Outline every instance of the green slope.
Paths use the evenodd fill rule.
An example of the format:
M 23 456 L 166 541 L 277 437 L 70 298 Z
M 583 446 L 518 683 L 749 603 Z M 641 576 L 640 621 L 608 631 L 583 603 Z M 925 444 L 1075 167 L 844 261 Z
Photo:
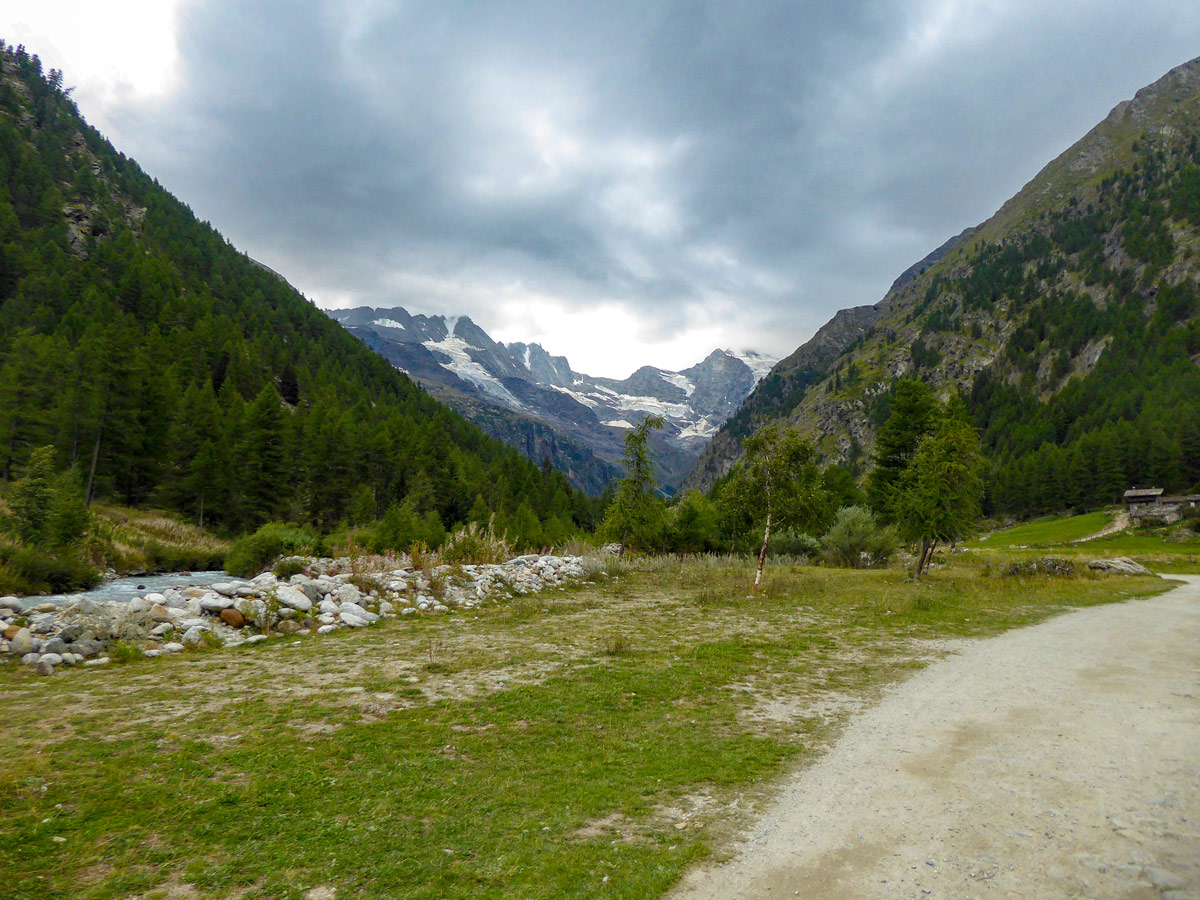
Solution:
M 240 253 L 85 123 L 62 85 L 61 72 L 44 73 L 37 58 L 9 47 L 0 52 L 0 479 L 18 474 L 35 446 L 54 445 L 60 467 L 76 466 L 95 496 L 133 505 L 160 504 L 236 530 L 281 517 L 332 525 L 353 511 L 369 516 L 408 496 L 421 514 L 438 516 L 447 525 L 464 520 L 479 496 L 492 511 L 526 522 L 556 520 L 555 533 L 591 524 L 593 504 L 556 473 L 543 471 L 437 403 L 297 293 L 283 279 Z
M 888 413 L 891 385 L 902 375 L 926 380 L 942 394 L 961 393 L 977 419 L 991 465 L 986 506 L 991 511 L 1026 514 L 1110 504 L 1131 484 L 1154 484 L 1179 492 L 1200 484 L 1200 291 L 1200 59 L 1179 67 L 1116 108 L 1102 123 L 1048 166 L 988 221 L 964 233 L 905 274 L 878 305 L 853 310 L 855 327 L 825 334 L 823 357 L 808 344 L 796 356 L 813 362 L 797 377 L 783 366 L 763 383 L 715 442 L 697 471 L 720 472 L 740 453 L 735 439 L 771 420 L 786 419 L 810 433 L 827 457 L 866 468 L 877 429 Z

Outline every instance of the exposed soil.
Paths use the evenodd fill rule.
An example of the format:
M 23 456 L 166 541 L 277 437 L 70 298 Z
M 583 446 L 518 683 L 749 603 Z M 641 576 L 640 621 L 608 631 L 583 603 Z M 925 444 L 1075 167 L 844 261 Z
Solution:
M 1052 897 L 1200 899 L 1200 576 L 1179 576 L 1189 584 L 1156 598 L 1086 609 L 988 640 L 959 643 L 954 653 L 889 691 L 883 701 L 854 720 L 831 751 L 787 785 L 729 862 L 693 871 L 672 895 L 675 900 L 751 898 L 1048 898 Z

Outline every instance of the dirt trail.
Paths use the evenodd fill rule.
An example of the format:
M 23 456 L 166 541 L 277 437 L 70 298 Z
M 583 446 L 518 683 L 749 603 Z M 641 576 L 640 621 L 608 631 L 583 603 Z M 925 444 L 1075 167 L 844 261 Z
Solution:
M 1063 898 L 1200 900 L 1200 576 L 1185 576 L 1188 584 L 1157 598 L 1083 610 L 975 644 L 919 673 L 854 722 L 831 751 L 784 789 L 731 862 L 692 872 L 671 896 L 675 900 L 754 898 Z
M 1130 527 L 1131 521 L 1128 512 L 1121 512 L 1109 523 L 1103 528 L 1096 532 L 1072 542 L 1076 544 L 1088 542 L 1100 539 L 1115 534 L 1122 532 Z

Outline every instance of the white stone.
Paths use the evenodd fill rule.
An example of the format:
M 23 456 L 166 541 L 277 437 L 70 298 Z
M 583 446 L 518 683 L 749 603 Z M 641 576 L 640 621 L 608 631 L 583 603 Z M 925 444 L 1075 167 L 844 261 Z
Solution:
M 403 616 L 408 615 L 412 615 L 417 613 L 417 608 L 409 606 L 402 609 L 399 613 Z
M 99 666 L 108 664 L 111 661 L 109 657 L 106 656 L 100 657 L 93 659 L 83 661 L 83 666 Z
M 161 648 L 164 653 L 175 653 L 183 651 L 185 649 L 183 644 L 178 642 L 168 642 Z
M 312 607 L 312 601 L 300 590 L 289 585 L 280 585 L 273 590 L 272 594 L 280 603 L 289 608 L 300 611 L 309 611 Z
M 336 624 L 324 624 L 317 629 L 317 633 L 320 635 L 328 634 L 336 630 L 337 628 Z
M 246 639 L 245 644 L 249 645 L 259 643 L 268 639 L 267 635 L 260 635 L 262 634 L 252 636 Z
M 331 600 L 321 600 L 318 608 L 321 613 L 332 614 L 337 613 L 338 609 L 338 604 Z
M 146 602 L 152 605 L 157 604 L 165 605 L 167 597 L 162 593 L 152 592 L 145 595 Z
M 194 648 L 200 646 L 203 642 L 201 627 L 195 626 L 191 626 L 184 634 L 182 638 L 182 642 L 184 646 Z
M 148 612 L 153 605 L 147 598 L 141 597 L 135 597 L 129 602 L 128 607 L 129 611 L 134 614 Z
M 49 661 L 50 666 L 57 666 L 63 663 L 63 658 L 61 654 L 55 653 L 47 653 L 40 656 L 40 661 Z
M 354 628 L 365 627 L 370 624 L 368 620 L 352 613 L 343 612 L 341 615 L 341 620 L 344 624 Z
M 201 608 L 206 611 L 219 613 L 223 609 L 234 607 L 235 602 L 234 598 L 228 595 L 224 595 L 211 592 L 200 598 L 199 603 Z

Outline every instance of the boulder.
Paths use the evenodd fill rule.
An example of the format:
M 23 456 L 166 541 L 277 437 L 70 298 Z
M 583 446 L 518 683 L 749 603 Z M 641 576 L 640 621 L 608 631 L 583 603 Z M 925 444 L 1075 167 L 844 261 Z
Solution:
M 190 648 L 197 648 L 203 644 L 202 629 L 198 626 L 191 626 L 184 634 L 181 640 L 183 645 Z
M 31 652 L 33 648 L 33 640 L 31 632 L 26 628 L 19 628 L 10 638 L 6 631 L 6 636 L 10 642 L 9 652 L 14 655 L 23 656 Z
M 170 610 L 161 603 L 156 603 L 149 609 L 149 616 L 151 620 L 160 623 L 169 623 L 172 619 Z
M 302 591 L 289 585 L 281 585 L 274 589 L 273 595 L 280 603 L 289 608 L 304 612 L 311 610 L 313 603 Z
M 322 592 L 313 580 L 302 574 L 295 574 L 290 580 L 290 585 L 303 592 L 311 601 L 315 603 L 321 600 Z
M 325 614 L 335 614 L 338 610 L 338 604 L 332 600 L 321 600 L 318 607 L 320 613 Z
M 67 642 L 63 641 L 60 637 L 53 637 L 43 643 L 41 650 L 42 654 L 53 654 L 60 655 L 68 651 L 68 647 Z M 55 665 L 60 664 L 56 661 Z
M 372 623 L 378 619 L 377 615 L 368 611 L 356 603 L 344 602 L 340 606 L 338 612 L 343 619 L 348 615 L 361 619 L 367 623 Z
M 164 593 L 152 592 L 145 595 L 145 601 L 151 605 L 158 604 L 165 604 L 166 598 Z
M 75 641 L 71 645 L 72 652 L 85 658 L 89 658 L 94 657 L 103 651 L 105 644 L 96 638 L 90 637 L 86 637 Z
M 324 624 L 317 629 L 317 633 L 320 635 L 324 635 L 332 632 L 336 630 L 337 626 L 333 624 Z
M 1152 575 L 1151 571 L 1133 560 L 1126 557 L 1117 557 L 1119 558 L 1090 560 L 1087 564 L 1089 569 L 1108 573 L 1134 575 Z
M 61 654 L 53 652 L 49 653 L 43 653 L 40 658 L 39 663 L 48 662 L 53 667 L 55 667 L 62 664 L 63 658 Z
M 89 635 L 84 626 L 77 623 L 66 625 L 60 632 L 59 637 L 66 642 L 71 643 Z
M 233 582 L 216 582 L 211 585 L 211 590 L 222 595 L 230 597 L 236 596 L 238 584 Z
M 230 608 L 225 608 L 220 613 L 221 620 L 231 627 L 238 629 L 242 628 L 247 624 L 247 620 L 244 614 L 236 609 Z
M 195 586 L 189 586 L 179 591 L 180 595 L 186 599 L 198 599 L 208 592 L 206 588 Z
M 88 598 L 82 598 L 68 606 L 66 611 L 82 615 L 93 615 L 101 611 L 101 605 Z
M 37 662 L 35 671 L 36 671 L 38 675 L 47 676 L 52 675 L 54 671 L 54 664 L 46 658 L 42 658 Z
M 148 612 L 154 604 L 148 597 L 135 597 L 128 604 L 129 611 L 134 614 Z
M 362 598 L 362 593 L 354 584 L 343 584 L 338 587 L 334 593 L 334 597 L 339 603 L 344 604 L 348 603 L 353 604 L 358 604 Z
M 11 625 L 6 628 L 1 632 L 5 640 L 11 641 L 22 629 L 21 626 Z
M 218 613 L 235 605 L 235 600 L 232 595 L 228 595 L 210 592 L 199 599 L 200 607 L 205 611 Z
M 163 653 L 175 653 L 183 651 L 185 649 L 183 643 L 173 642 L 168 642 L 161 648 Z
M 23 610 L 23 604 L 19 597 L 12 596 L 0 597 L 0 608 L 4 608 L 19 612 Z
M 344 612 L 341 615 L 341 620 L 344 624 L 354 628 L 365 627 L 370 624 L 368 620 L 352 613 Z
M 293 620 L 284 620 L 279 623 L 276 628 L 277 632 L 283 635 L 290 635 L 298 633 L 304 630 L 303 626 L 300 623 Z

